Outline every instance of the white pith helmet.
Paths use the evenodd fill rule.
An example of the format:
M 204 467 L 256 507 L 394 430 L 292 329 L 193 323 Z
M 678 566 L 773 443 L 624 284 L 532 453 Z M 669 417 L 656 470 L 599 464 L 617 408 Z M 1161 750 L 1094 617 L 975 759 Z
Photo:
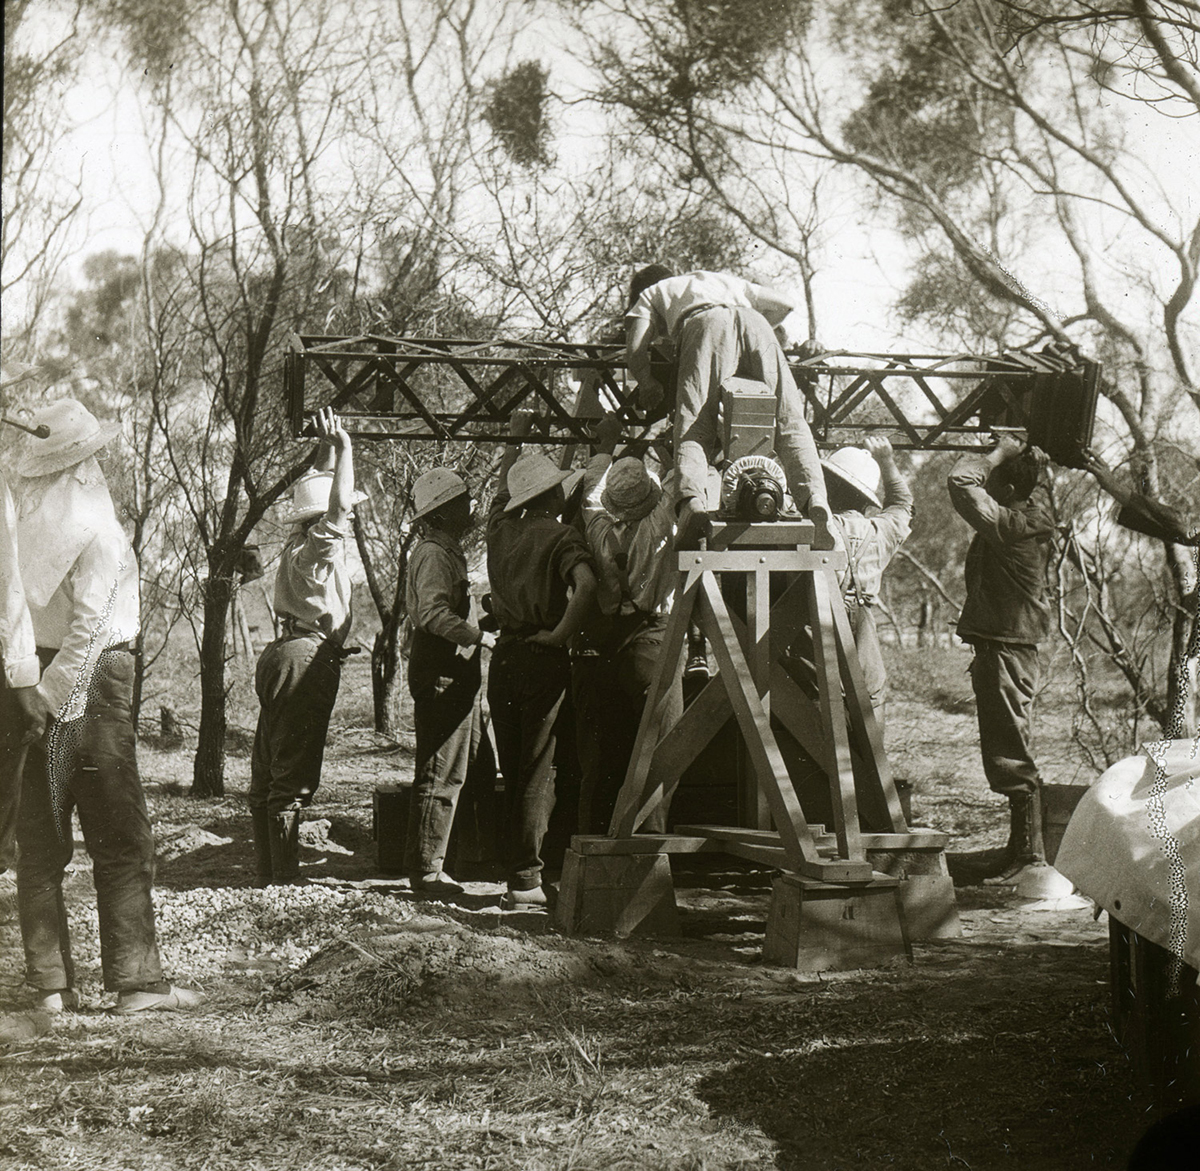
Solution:
M 868 451 L 854 447 L 843 447 L 821 461 L 827 476 L 831 475 L 861 495 L 877 508 L 882 506 L 878 496 L 881 479 L 881 473 L 878 465 Z
M 460 476 L 448 469 L 439 467 L 422 474 L 413 484 L 412 495 L 414 510 L 414 519 L 419 519 L 468 491 L 467 485 Z
M 300 523 L 325 514 L 329 507 L 334 475 L 333 471 L 311 470 L 302 475 L 293 485 L 291 505 L 283 517 L 285 523 Z M 367 499 L 365 492 L 354 490 L 350 503 L 352 507 Z

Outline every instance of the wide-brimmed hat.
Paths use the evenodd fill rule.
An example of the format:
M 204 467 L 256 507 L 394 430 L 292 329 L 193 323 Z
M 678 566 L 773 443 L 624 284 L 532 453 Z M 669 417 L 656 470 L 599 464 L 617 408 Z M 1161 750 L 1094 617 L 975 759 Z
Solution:
M 657 506 L 663 490 L 658 480 L 645 466 L 642 460 L 634 457 L 625 457 L 616 461 L 609 469 L 601 496 L 601 504 L 609 514 L 622 523 L 631 524 L 647 516 Z
M 468 493 L 467 485 L 458 474 L 448 469 L 438 467 L 422 474 L 413 484 L 412 496 L 414 511 L 413 520 L 423 517 L 460 496 Z
M 862 496 L 877 508 L 882 506 L 878 495 L 881 478 L 879 466 L 868 451 L 854 447 L 843 447 L 820 461 L 827 476 L 832 476 Z
M 28 434 L 23 441 L 17 471 L 20 477 L 34 477 L 52 475 L 73 467 L 97 452 L 119 434 L 120 428 L 116 422 L 102 424 L 80 403 L 73 399 L 60 399 L 41 408 L 34 413 L 31 425 L 36 428 L 43 425 L 49 429 L 49 435 L 43 439 Z
M 571 476 L 572 472 L 556 467 L 549 458 L 539 452 L 526 452 L 518 458 L 507 473 L 506 484 L 511 498 L 505 507 L 505 511 L 513 511 L 535 498 L 561 484 Z
M 328 510 L 334 475 L 333 471 L 321 471 L 311 470 L 300 477 L 293 486 L 291 506 L 282 519 L 287 523 L 299 523 L 322 515 Z M 365 493 L 356 490 L 352 495 L 351 507 L 367 498 Z

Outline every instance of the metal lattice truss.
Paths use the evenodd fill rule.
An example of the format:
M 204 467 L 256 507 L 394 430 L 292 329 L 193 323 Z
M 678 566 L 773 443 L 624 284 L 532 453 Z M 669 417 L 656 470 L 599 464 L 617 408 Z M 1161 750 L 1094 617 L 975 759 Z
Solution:
M 330 404 L 342 415 L 347 430 L 357 437 L 450 442 L 501 442 L 510 438 L 510 418 L 516 409 L 532 410 L 541 423 L 524 441 L 546 444 L 588 443 L 595 419 L 608 410 L 618 414 L 630 439 L 663 430 L 664 424 L 648 418 L 635 402 L 634 384 L 626 379 L 624 346 L 613 344 L 414 338 L 367 335 L 348 337 L 296 335 L 285 362 L 285 382 L 290 418 L 296 434 L 302 433 L 308 413 Z M 1030 430 L 1038 425 L 1038 404 L 1068 381 L 1075 387 L 1073 398 L 1095 406 L 1096 364 L 1024 352 L 993 356 L 880 354 L 837 351 L 791 362 L 817 443 L 833 447 L 862 432 L 887 431 L 899 448 L 958 450 L 979 445 L 976 437 L 999 426 Z M 1040 424 L 1049 425 L 1044 408 Z

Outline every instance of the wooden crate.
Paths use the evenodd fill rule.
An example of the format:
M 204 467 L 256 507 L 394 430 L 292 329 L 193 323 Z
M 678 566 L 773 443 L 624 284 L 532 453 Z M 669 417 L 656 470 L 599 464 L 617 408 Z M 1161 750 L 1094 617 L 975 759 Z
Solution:
M 763 951 L 764 962 L 810 972 L 878 967 L 902 957 L 911 959 L 911 950 L 903 929 L 896 896 L 897 880 L 885 879 L 854 886 L 812 881 L 786 872 L 774 880 Z
M 584 854 L 568 848 L 565 855 L 559 894 L 556 906 L 556 925 L 566 934 L 627 936 L 633 934 L 656 935 L 678 935 L 679 926 L 669 859 L 665 853 L 615 854 Z

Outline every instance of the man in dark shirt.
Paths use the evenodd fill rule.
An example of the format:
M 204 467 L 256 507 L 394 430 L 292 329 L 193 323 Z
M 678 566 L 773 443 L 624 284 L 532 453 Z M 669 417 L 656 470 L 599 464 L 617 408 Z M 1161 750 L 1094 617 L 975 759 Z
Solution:
M 517 458 L 517 447 L 510 446 L 499 469 L 504 485 L 492 505 L 487 524 L 487 562 L 493 612 L 501 627 L 489 671 L 488 698 L 506 795 L 508 858 L 508 891 L 501 905 L 508 909 L 546 904 L 542 883 L 542 843 L 555 801 L 554 760 L 560 715 L 570 684 L 570 661 L 566 643 L 577 633 L 597 587 L 592 558 L 582 534 L 559 519 L 565 500 L 562 484 L 569 474 L 556 468 L 544 455 L 531 451 Z
M 948 488 L 954 508 L 975 531 L 965 562 L 967 597 L 957 627 L 958 635 L 975 649 L 970 671 L 975 694 L 984 771 L 991 789 L 1009 799 L 1011 827 L 1007 846 L 975 859 L 976 876 L 1015 882 L 1023 867 L 1045 863 L 1040 802 L 1041 779 L 1030 746 L 1030 711 L 1039 676 L 1038 646 L 1051 629 L 1046 577 L 1054 526 L 1048 493 L 1042 479 L 1044 457 L 1035 449 L 1026 450 L 1017 438 L 1006 435 L 987 453 L 964 455 L 949 475 Z

